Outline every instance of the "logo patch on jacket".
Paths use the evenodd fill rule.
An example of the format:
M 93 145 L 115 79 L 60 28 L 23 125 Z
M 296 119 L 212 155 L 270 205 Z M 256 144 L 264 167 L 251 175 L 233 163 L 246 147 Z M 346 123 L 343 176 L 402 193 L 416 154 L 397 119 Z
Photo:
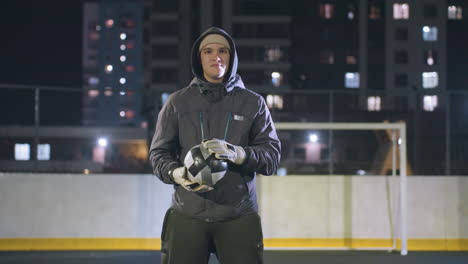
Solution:
M 233 119 L 239 121 L 243 121 L 244 120 L 244 116 L 240 115 L 238 115 L 234 114 L 233 117 Z

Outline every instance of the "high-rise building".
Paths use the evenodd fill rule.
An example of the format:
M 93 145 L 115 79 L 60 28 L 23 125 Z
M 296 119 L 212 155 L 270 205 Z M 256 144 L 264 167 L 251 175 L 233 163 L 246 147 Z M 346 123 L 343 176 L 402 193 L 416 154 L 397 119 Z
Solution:
M 143 1 L 136 1 L 113 0 L 109 1 L 84 2 L 83 37 L 83 124 L 90 126 L 140 126 L 146 124 L 141 115 L 141 107 L 143 83 Z

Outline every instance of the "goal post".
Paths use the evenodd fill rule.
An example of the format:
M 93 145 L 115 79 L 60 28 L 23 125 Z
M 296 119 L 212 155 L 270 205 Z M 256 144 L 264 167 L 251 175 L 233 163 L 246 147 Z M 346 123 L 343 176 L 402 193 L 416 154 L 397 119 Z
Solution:
M 408 251 L 407 246 L 407 144 L 406 125 L 404 122 L 392 123 L 323 123 L 298 122 L 277 122 L 275 125 L 277 130 L 327 130 L 331 131 L 336 130 L 382 130 L 391 131 L 391 140 L 393 145 L 392 150 L 392 178 L 396 180 L 397 178 L 396 161 L 396 144 L 399 144 L 399 162 L 400 168 L 398 173 L 400 177 L 398 177 L 399 181 L 399 201 L 397 202 L 399 215 L 398 224 L 399 228 L 398 233 L 400 241 L 400 251 L 401 255 L 407 255 Z M 397 249 L 396 234 L 393 234 L 392 250 Z M 400 136 L 397 143 L 395 131 Z M 331 160 L 332 156 L 330 155 L 329 159 Z

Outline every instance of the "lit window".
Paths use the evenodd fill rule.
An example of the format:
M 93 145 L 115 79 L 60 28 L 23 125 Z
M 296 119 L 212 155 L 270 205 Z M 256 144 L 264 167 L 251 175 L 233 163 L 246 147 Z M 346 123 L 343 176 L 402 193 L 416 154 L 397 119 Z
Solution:
M 121 84 L 125 84 L 126 83 L 126 79 L 124 78 L 120 78 L 119 81 Z
M 167 92 L 161 94 L 161 100 L 162 104 L 165 104 L 169 96 L 169 93 L 165 93 Z
M 350 64 L 352 65 L 357 64 L 357 60 L 356 55 L 351 53 L 352 52 L 348 52 L 346 55 L 346 64 Z
M 323 18 L 327 19 L 331 19 L 333 17 L 334 13 L 334 5 L 329 3 L 324 3 L 326 4 L 320 4 L 320 16 Z
M 283 77 L 282 73 L 276 72 L 272 72 L 271 77 L 271 81 L 273 85 L 273 86 L 278 87 L 280 86 L 282 81 Z
M 433 95 L 429 96 L 424 96 L 423 99 L 423 106 L 425 111 L 434 111 L 438 104 L 438 100 L 437 96 Z
M 381 18 L 381 11 L 380 7 L 375 6 L 371 6 L 369 10 L 369 19 L 374 20 L 376 20 Z
M 433 88 L 437 87 L 439 82 L 438 73 L 436 72 L 423 72 L 422 75 L 422 87 L 425 88 Z
M 40 160 L 50 160 L 50 144 L 39 144 L 38 147 L 37 159 Z
M 437 52 L 432 50 L 426 50 L 424 54 L 424 63 L 425 63 L 430 66 L 436 64 Z
M 126 33 L 122 33 L 121 32 L 120 37 L 121 40 L 125 40 L 127 37 Z
M 112 96 L 113 94 L 113 92 L 111 87 L 105 87 L 104 90 L 105 88 L 104 95 L 107 96 Z
M 99 95 L 99 91 L 95 89 L 90 89 L 92 90 L 88 90 L 88 96 L 94 98 L 98 96 Z
M 279 109 L 279 110 L 283 109 L 283 97 L 279 95 L 273 95 L 269 94 L 271 95 L 267 95 L 266 99 L 267 105 L 269 109 Z
M 393 15 L 394 19 L 399 19 L 397 20 L 404 19 L 409 19 L 409 5 L 406 3 L 397 3 L 393 4 Z
M 112 19 L 107 19 L 105 22 L 106 27 L 109 28 L 113 27 L 114 23 L 114 20 Z
M 122 51 L 126 50 L 126 45 L 122 44 L 121 46 L 120 44 L 120 50 Z
M 131 19 L 128 19 L 125 23 L 125 27 L 130 28 L 134 28 L 136 25 L 136 21 Z
M 329 50 L 323 50 L 321 51 L 320 52 L 320 63 L 323 64 L 334 64 L 334 52 Z
M 381 109 L 381 97 L 379 96 L 369 96 L 368 99 L 368 111 L 380 111 Z
M 135 71 L 135 67 L 132 65 L 127 65 L 126 67 L 125 65 L 125 70 L 128 72 L 134 72 Z
M 129 110 L 127 111 L 126 112 L 126 117 L 127 119 L 131 119 L 135 117 L 135 115 L 134 111 L 130 110 Z
M 121 62 L 125 62 L 126 60 L 126 56 L 122 55 L 121 57 L 120 55 L 120 60 Z
M 281 58 L 282 56 L 282 52 L 278 46 L 274 46 L 272 47 L 266 47 L 265 50 L 265 61 L 270 63 L 274 62 L 278 62 Z
M 107 73 L 111 73 L 113 70 L 113 66 L 111 65 L 106 65 L 105 68 L 105 72 Z
M 345 87 L 348 88 L 359 88 L 360 82 L 360 77 L 359 73 L 355 72 L 354 73 L 348 72 L 345 75 Z
M 350 20 L 353 20 L 355 17 L 355 13 L 354 6 L 350 5 L 351 6 L 348 6 L 347 18 Z
M 451 5 L 453 6 L 448 6 L 448 19 L 453 20 L 459 20 L 463 19 L 462 11 L 462 7 L 460 6 L 455 6 Z
M 99 40 L 100 36 L 99 33 L 95 32 L 90 32 L 88 36 L 90 40 L 95 41 Z
M 433 27 L 425 26 L 422 29 L 423 36 L 423 40 L 426 41 L 437 41 L 437 37 L 438 31 L 437 27 Z
M 30 160 L 30 145 L 28 144 L 15 144 L 15 160 Z
M 99 78 L 95 77 L 90 77 L 88 80 L 89 85 L 93 85 L 94 86 L 99 84 Z

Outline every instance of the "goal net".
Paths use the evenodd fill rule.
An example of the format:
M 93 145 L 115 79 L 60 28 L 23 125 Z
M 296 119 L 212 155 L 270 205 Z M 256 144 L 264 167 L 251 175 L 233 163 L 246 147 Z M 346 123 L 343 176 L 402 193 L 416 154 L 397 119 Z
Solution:
M 316 249 L 366 249 L 399 250 L 403 256 L 407 254 L 407 214 L 406 210 L 407 198 L 407 140 L 405 123 L 275 123 L 282 145 L 282 156 L 277 175 L 287 177 L 260 178 L 260 209 L 263 218 L 275 219 L 275 221 L 265 220 L 265 237 L 273 239 L 266 241 L 266 246 L 275 244 L 281 237 L 298 238 L 289 244 L 289 248 Z M 288 214 L 284 219 L 290 223 L 287 228 L 280 228 L 281 219 L 280 210 Z M 262 193 L 269 193 L 272 197 L 262 198 Z M 284 188 L 273 192 L 281 183 Z M 285 244 L 277 243 L 276 248 Z

